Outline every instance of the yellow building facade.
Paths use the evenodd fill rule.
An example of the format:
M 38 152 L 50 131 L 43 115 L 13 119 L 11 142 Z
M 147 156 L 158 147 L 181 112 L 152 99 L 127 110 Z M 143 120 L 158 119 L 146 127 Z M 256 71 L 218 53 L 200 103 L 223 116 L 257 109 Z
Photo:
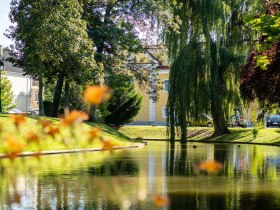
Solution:
M 153 97 L 147 93 L 147 90 L 144 90 L 139 87 L 135 88 L 141 93 L 143 97 L 142 106 L 138 114 L 134 119 L 134 124 L 166 125 L 166 107 L 168 98 L 169 78 L 170 68 L 167 61 L 166 56 L 167 52 L 163 50 L 159 53 L 156 48 L 151 50 L 149 50 L 149 54 L 155 55 L 153 58 L 142 55 L 138 57 L 138 62 L 150 63 L 148 62 L 158 62 L 156 69 L 153 69 L 161 87 L 158 93 L 158 99 L 155 103 L 153 100 Z M 248 122 L 248 126 L 251 126 L 250 117 L 251 113 L 254 112 L 258 115 L 261 111 L 258 108 L 257 102 L 254 102 L 247 108 L 244 107 L 242 112 L 241 117 Z
M 138 86 L 138 90 L 142 95 L 143 97 L 142 106 L 138 114 L 134 119 L 134 122 L 145 124 L 165 124 L 166 122 L 166 106 L 168 98 L 169 76 L 169 69 L 170 68 L 166 67 L 164 68 L 156 69 L 157 74 L 159 81 L 159 83 L 161 87 L 158 93 L 158 99 L 155 103 L 153 99 L 145 90 L 141 90 Z

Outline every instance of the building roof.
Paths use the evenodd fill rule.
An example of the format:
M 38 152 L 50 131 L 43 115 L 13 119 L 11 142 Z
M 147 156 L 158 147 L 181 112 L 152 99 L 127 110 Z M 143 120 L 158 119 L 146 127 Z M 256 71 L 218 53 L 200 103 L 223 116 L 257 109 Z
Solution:
M 5 71 L 13 72 L 21 74 L 24 74 L 23 69 L 18 67 L 12 66 L 14 65 L 10 62 L 6 60 L 7 58 L 11 57 L 7 49 L 4 49 L 3 52 L 4 68 Z

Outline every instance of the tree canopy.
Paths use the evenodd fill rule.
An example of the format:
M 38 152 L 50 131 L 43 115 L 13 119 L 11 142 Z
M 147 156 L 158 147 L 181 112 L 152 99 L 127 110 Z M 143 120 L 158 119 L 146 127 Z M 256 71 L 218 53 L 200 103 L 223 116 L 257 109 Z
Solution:
M 13 0 L 11 6 L 10 19 L 15 25 L 10 27 L 10 32 L 7 36 L 15 40 L 15 45 L 12 46 L 11 50 L 17 64 L 23 66 L 26 73 L 36 78 L 44 78 L 48 81 L 53 80 L 58 80 L 54 101 L 54 116 L 56 116 L 60 98 L 61 90 L 64 79 L 68 81 L 74 81 L 79 84 L 87 82 L 93 78 L 92 73 L 96 68 L 94 57 L 94 50 L 92 41 L 88 37 L 86 30 L 87 22 L 81 19 L 83 11 L 82 6 L 78 1 L 72 0 L 47 1 Z
M 280 88 L 280 81 L 279 77 L 280 73 L 280 45 L 279 26 L 280 4 L 278 3 L 268 1 L 265 5 L 266 10 L 266 14 L 256 19 L 251 21 L 254 27 L 260 30 L 261 34 L 258 46 L 260 47 L 254 49 L 250 55 L 246 64 L 243 68 L 241 74 L 241 82 L 240 89 L 242 97 L 245 101 L 250 102 L 256 99 L 258 100 L 261 107 L 265 108 L 269 108 L 273 105 L 280 105 L 280 98 L 279 94 Z
M 236 105 L 240 105 L 238 89 L 239 69 L 238 67 L 243 61 L 248 42 L 245 40 L 251 40 L 250 30 L 245 27 L 243 20 L 244 16 L 255 10 L 259 6 L 259 2 L 250 0 L 244 1 L 239 0 L 225 1 L 218 0 L 182 1 L 179 0 L 175 1 L 167 1 L 171 9 L 176 28 L 168 26 L 164 32 L 164 39 L 169 48 L 169 52 L 172 64 L 170 75 L 170 89 L 168 103 L 169 111 L 169 115 L 168 119 L 170 127 L 171 140 L 175 139 L 175 125 L 180 125 L 182 142 L 186 142 L 186 117 L 199 117 L 198 113 L 210 111 L 212 115 L 215 129 L 214 135 L 221 135 L 229 132 L 227 128 L 225 117 L 225 112 L 228 112 L 227 107 Z

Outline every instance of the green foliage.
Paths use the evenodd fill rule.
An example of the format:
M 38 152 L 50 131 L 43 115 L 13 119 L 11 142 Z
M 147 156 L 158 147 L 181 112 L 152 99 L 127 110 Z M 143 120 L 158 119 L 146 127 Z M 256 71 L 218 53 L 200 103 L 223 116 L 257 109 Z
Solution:
M 13 0 L 11 4 L 10 19 L 13 24 L 10 28 L 8 37 L 15 40 L 15 44 L 11 48 L 11 53 L 13 57 L 12 61 L 18 65 L 23 67 L 27 74 L 46 82 L 58 80 L 53 102 L 53 116 L 57 115 L 58 108 L 60 101 L 60 95 L 62 86 L 64 79 L 70 82 L 74 81 L 78 84 L 86 84 L 93 81 L 93 72 L 98 70 L 95 63 L 94 54 L 95 50 L 92 42 L 87 33 L 87 22 L 82 19 L 83 10 L 82 5 L 79 1 L 73 0 L 61 0 L 57 1 L 47 0 L 40 0 L 36 1 L 28 0 Z
M 213 117 L 215 130 L 214 135 L 221 135 L 229 132 L 226 126 L 224 111 L 227 115 L 235 106 L 240 107 L 241 103 L 239 92 L 239 80 L 240 66 L 244 61 L 244 56 L 249 45 L 241 40 L 251 38 L 251 32 L 244 26 L 243 17 L 251 13 L 259 6 L 258 1 L 250 0 L 243 1 L 237 0 L 230 1 L 214 0 L 204 0 L 186 1 L 178 0 L 176 1 L 167 1 L 172 11 L 175 23 L 179 25 L 176 29 L 166 26 L 164 33 L 164 39 L 169 49 L 170 59 L 172 63 L 170 75 L 170 89 L 168 102 L 168 106 L 170 110 L 168 120 L 170 127 L 171 139 L 174 139 L 176 120 L 180 126 L 182 142 L 186 140 L 186 132 L 185 121 L 186 115 L 191 114 L 195 116 L 210 109 Z
M 251 112 L 250 116 L 250 120 L 253 125 L 255 125 L 257 122 L 257 114 L 254 110 L 253 112 Z
M 16 107 L 15 103 L 14 102 L 12 89 L 12 85 L 8 78 L 2 73 L 1 78 L 1 97 L 2 111 L 5 112 L 9 111 L 11 109 Z
M 254 110 L 250 115 L 250 120 L 253 126 L 252 134 L 254 139 L 256 139 L 257 136 L 261 128 L 262 129 L 264 128 L 263 123 L 262 121 L 258 122 L 257 118 L 257 114 Z
M 96 49 L 95 60 L 103 71 L 94 75 L 97 79 L 97 83 L 104 83 L 104 75 L 113 74 L 127 74 L 128 72 L 136 77 L 138 81 L 148 81 L 149 78 L 147 72 L 148 68 L 135 64 L 134 59 L 137 53 L 142 52 L 145 47 L 139 38 L 138 34 L 140 29 L 142 33 L 146 33 L 150 30 L 146 28 L 150 25 L 147 21 L 151 20 L 148 17 L 152 10 L 154 2 L 150 0 L 125 0 L 119 1 L 115 0 L 109 1 L 105 1 L 97 3 L 95 0 L 88 0 L 84 5 L 84 9 L 83 18 L 88 22 L 87 27 L 89 37 L 93 40 L 94 45 Z M 138 21 L 143 19 L 147 22 Z
M 275 15 L 271 15 L 265 14 L 267 15 L 261 15 L 261 17 L 257 18 L 252 18 L 248 20 L 249 23 L 253 29 L 259 32 L 261 32 L 262 38 L 263 36 L 263 41 L 257 46 L 260 53 L 271 48 L 272 47 L 271 43 L 280 41 L 280 13 L 278 12 L 279 13 Z M 270 63 L 267 56 L 265 55 L 259 55 L 255 57 L 255 58 L 257 62 L 257 66 L 264 70 L 268 69 L 267 68 L 267 65 L 270 64 Z
M 75 83 L 71 83 L 70 86 L 69 103 L 70 101 L 70 110 L 74 110 L 75 109 L 81 111 L 86 111 L 86 106 L 84 102 L 82 92 L 83 94 L 83 86 L 79 85 Z M 44 99 L 48 101 L 53 101 L 53 93 L 55 90 L 55 84 L 53 83 L 47 83 L 44 90 Z M 63 88 L 61 96 L 62 98 L 63 99 L 64 99 L 65 94 Z M 61 108 L 63 108 L 63 100 L 62 101 L 61 99 L 59 106 Z
M 262 15 L 261 17 L 253 19 L 254 20 L 249 21 L 249 22 L 253 29 L 261 32 L 263 36 L 267 37 L 266 38 L 266 42 L 272 42 L 279 41 L 280 39 L 280 13 L 276 14 L 278 15 Z
M 114 94 L 110 100 L 107 104 L 100 108 L 102 116 L 104 116 L 105 124 L 121 125 L 132 121 L 133 117 L 135 117 L 141 108 L 142 96 L 135 91 L 134 85 L 131 77 L 124 75 L 112 75 L 106 78 L 106 83 L 114 90 Z
M 259 131 L 264 128 L 263 122 L 259 121 L 261 122 L 256 122 L 258 123 L 254 124 L 254 127 L 252 131 L 253 138 L 256 139 L 258 134 L 259 134 Z
M 78 1 L 72 0 L 60 0 L 58 4 L 50 0 L 46 1 L 41 0 L 37 1 L 27 0 L 12 0 L 11 7 L 10 18 L 14 25 L 10 27 L 10 32 L 7 36 L 15 40 L 15 45 L 12 46 L 11 52 L 14 57 L 14 61 L 19 65 L 23 66 L 27 74 L 35 77 L 42 76 L 49 80 L 56 79 L 59 72 L 63 72 L 66 78 L 74 80 L 79 83 L 88 81 L 88 77 L 92 75 L 92 71 L 96 68 L 94 58 L 94 50 L 92 41 L 88 37 L 86 30 L 86 21 L 82 20 L 82 6 Z
M 256 50 L 255 48 L 248 57 L 246 65 L 243 66 L 241 74 L 241 80 L 240 91 L 243 99 L 247 101 L 247 102 L 251 102 L 257 99 L 261 108 L 267 109 L 271 109 L 275 105 L 279 106 L 280 101 L 279 94 L 279 69 L 280 61 L 279 57 L 280 43 L 280 31 L 279 27 L 280 15 L 279 8 L 280 10 L 280 3 L 271 1 L 265 1 L 262 5 L 265 10 L 262 15 L 258 18 L 252 18 L 248 21 L 256 31 L 262 34 L 259 38 L 259 43 Z
M 270 63 L 267 56 L 266 55 L 262 56 L 263 55 L 257 55 L 259 56 L 255 56 L 255 58 L 257 62 L 257 63 L 256 65 L 262 69 L 265 70 L 267 69 L 267 65 Z

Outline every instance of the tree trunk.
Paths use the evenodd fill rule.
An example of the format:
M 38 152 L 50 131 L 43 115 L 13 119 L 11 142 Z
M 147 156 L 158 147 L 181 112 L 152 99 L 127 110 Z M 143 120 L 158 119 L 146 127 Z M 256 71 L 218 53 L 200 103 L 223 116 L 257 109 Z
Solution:
M 93 105 L 91 105 L 89 111 L 90 121 L 94 122 L 98 122 L 98 119 L 96 114 L 97 110 L 97 107 Z
M 57 117 L 58 115 L 59 104 L 60 102 L 62 90 L 64 79 L 64 75 L 63 73 L 59 73 L 56 86 L 55 89 L 54 97 L 53 102 L 53 106 L 52 115 L 53 117 Z
M 97 45 L 97 49 L 95 55 L 96 64 L 97 63 L 102 63 L 103 61 L 103 56 L 105 45 L 106 39 L 105 35 L 104 35 L 99 45 Z M 110 2 L 109 2 L 106 7 L 104 18 L 104 22 L 103 22 L 105 26 L 107 25 L 110 19 L 112 9 L 113 9 L 114 6 L 115 5 Z M 98 121 L 98 117 L 96 115 L 97 111 L 97 107 L 93 105 L 91 105 L 89 110 L 90 120 L 94 122 L 96 122 Z M 104 83 L 104 73 L 100 72 L 99 71 L 99 75 L 96 76 L 97 81 L 96 82 L 97 85 L 100 85 Z
M 69 81 L 66 81 L 65 84 L 64 93 L 65 91 L 64 96 L 64 114 L 69 114 L 70 106 L 70 86 Z
M 39 78 L 39 89 L 38 93 L 39 103 L 39 114 L 40 116 L 44 116 L 44 112 L 43 99 L 43 79 L 40 75 Z
M 186 144 L 187 142 L 187 130 L 186 115 L 187 111 L 186 109 L 187 105 L 185 99 L 186 98 L 181 98 L 180 107 L 181 105 L 179 112 L 179 118 L 181 119 L 179 119 L 181 134 L 181 142 L 182 144 Z M 187 91 L 186 89 L 185 91 Z
M 170 136 L 170 142 L 174 144 L 175 142 L 175 122 L 174 124 L 175 120 L 174 108 L 174 104 L 171 105 L 169 101 L 168 102 L 169 109 L 168 113 L 169 111 L 168 115 L 170 124 L 169 126 L 171 127 L 167 128 L 171 130 L 169 130 Z M 172 101 L 171 102 L 172 104 Z
M 214 127 L 214 132 L 213 136 L 219 136 L 221 135 L 230 133 L 229 129 L 227 127 L 224 115 L 224 112 L 222 106 L 222 101 L 216 98 L 217 99 L 211 99 L 211 109 L 213 121 Z
M 220 68 L 219 65 L 217 58 L 218 58 L 217 53 L 218 55 L 217 43 L 211 40 L 210 47 L 211 60 L 210 71 L 211 80 L 210 83 L 210 88 L 211 111 L 213 120 L 214 128 L 214 132 L 213 136 L 219 136 L 221 135 L 230 133 L 229 129 L 227 127 L 223 109 L 222 104 L 223 99 L 226 89 L 225 83 L 223 79 L 223 69 Z

